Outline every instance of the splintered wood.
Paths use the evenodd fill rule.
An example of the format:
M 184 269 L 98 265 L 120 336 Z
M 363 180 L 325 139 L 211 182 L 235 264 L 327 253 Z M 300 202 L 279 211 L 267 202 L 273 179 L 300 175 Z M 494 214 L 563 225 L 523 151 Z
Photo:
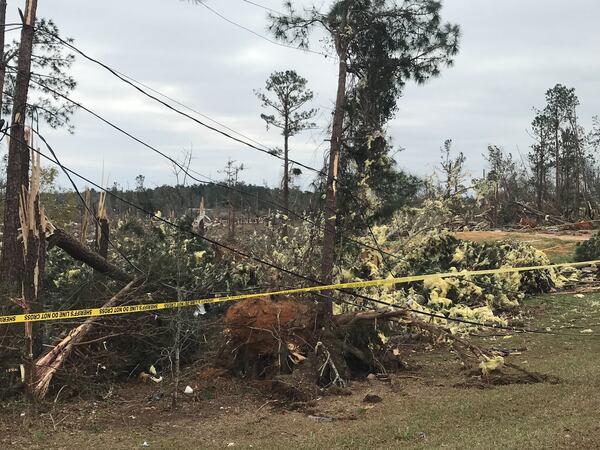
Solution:
M 26 314 L 41 310 L 39 299 L 45 263 L 45 239 L 47 223 L 43 209 L 40 205 L 39 198 L 41 172 L 40 157 L 38 153 L 32 152 L 31 157 L 32 165 L 29 189 L 23 185 L 21 189 L 19 215 L 21 227 L 21 236 L 23 244 L 23 253 L 24 269 L 22 281 L 22 297 L 18 302 Z M 30 322 L 25 324 L 25 346 L 24 350 L 25 384 L 30 393 L 34 380 L 33 362 L 34 352 L 34 324 Z

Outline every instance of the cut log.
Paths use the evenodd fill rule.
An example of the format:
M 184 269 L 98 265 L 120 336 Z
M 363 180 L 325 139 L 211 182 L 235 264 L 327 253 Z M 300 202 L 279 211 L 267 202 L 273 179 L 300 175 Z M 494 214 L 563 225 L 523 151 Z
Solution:
M 99 317 L 88 317 L 83 323 L 70 332 L 47 353 L 38 359 L 35 363 L 35 383 L 31 393 L 37 398 L 41 399 L 45 397 L 51 382 L 55 374 L 69 356 L 73 349 L 87 334 Z M 112 307 L 130 292 L 134 288 L 140 283 L 141 279 L 137 279 L 129 283 L 101 307 Z
M 48 249 L 56 246 L 60 248 L 73 258 L 86 264 L 98 272 L 117 281 L 128 282 L 132 281 L 133 277 L 109 262 L 97 253 L 84 246 L 76 239 L 61 229 L 55 229 L 48 239 Z

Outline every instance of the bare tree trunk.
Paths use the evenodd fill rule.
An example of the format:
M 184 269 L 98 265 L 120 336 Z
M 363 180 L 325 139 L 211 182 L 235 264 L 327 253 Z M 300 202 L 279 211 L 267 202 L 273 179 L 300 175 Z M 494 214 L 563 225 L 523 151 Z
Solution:
M 174 379 L 172 399 L 171 408 L 174 409 L 177 407 L 178 396 L 180 377 L 180 362 L 181 340 L 182 318 L 182 313 L 181 308 L 179 308 L 175 317 L 176 323 L 176 327 L 174 339 L 174 366 L 173 371 Z M 180 289 L 178 287 L 177 293 L 178 301 L 182 301 L 184 299 Z
M 556 207 L 559 212 L 562 213 L 562 209 L 561 192 L 562 188 L 561 177 L 561 167 L 562 169 L 560 150 L 559 139 L 559 135 L 560 123 L 558 117 L 558 111 L 556 111 L 556 126 L 554 139 L 555 141 L 555 174 L 556 196 Z
M 25 131 L 26 107 L 31 71 L 31 61 L 37 5 L 37 0 L 27 0 L 26 5 L 19 49 L 18 68 L 13 99 L 12 122 L 9 145 L 6 188 L 2 258 L 0 262 L 0 272 L 8 283 L 13 286 L 17 286 L 22 279 L 23 269 L 23 245 L 18 240 L 19 216 L 19 197 L 23 186 L 27 190 L 29 171 L 29 151 L 25 142 Z
M 230 190 L 229 194 L 228 217 L 228 225 L 229 223 L 228 238 L 232 243 L 235 239 L 235 209 L 233 203 L 233 195 Z
M 0 64 L 0 118 L 2 114 L 5 78 L 6 74 L 6 62 L 4 53 L 5 41 L 6 10 L 7 6 L 6 0 L 0 0 Z
M 97 213 L 95 240 L 99 255 L 107 261 L 108 261 L 108 247 L 110 240 L 110 224 L 106 208 L 106 193 L 102 192 L 99 197 Z
M 339 58 L 337 94 L 333 120 L 328 170 L 326 194 L 324 209 L 324 217 L 325 225 L 322 250 L 321 281 L 329 285 L 332 280 L 332 273 L 335 259 L 334 250 L 335 250 L 337 209 L 336 210 L 338 168 L 341 150 L 346 93 L 347 65 L 347 44 L 343 35 L 347 18 L 347 8 L 346 10 L 340 33 L 337 38 L 336 46 Z M 331 298 L 323 299 L 323 312 L 326 317 L 330 317 L 334 314 Z
M 539 158 L 536 169 L 537 185 L 537 199 L 536 204 L 538 210 L 542 210 L 543 202 L 543 197 L 545 189 L 546 181 L 546 159 L 545 140 L 543 128 L 540 128 L 540 145 L 538 154 Z
M 108 261 L 108 246 L 109 242 L 110 230 L 109 222 L 107 218 L 98 218 L 96 227 L 98 251 L 99 255 L 107 261 Z
M 283 203 L 286 210 L 285 214 L 287 215 L 289 210 L 289 136 L 287 131 L 288 125 L 288 118 L 286 115 L 286 130 L 284 133 L 284 163 L 283 186 Z M 287 237 L 287 223 L 284 223 L 283 231 L 283 235 Z

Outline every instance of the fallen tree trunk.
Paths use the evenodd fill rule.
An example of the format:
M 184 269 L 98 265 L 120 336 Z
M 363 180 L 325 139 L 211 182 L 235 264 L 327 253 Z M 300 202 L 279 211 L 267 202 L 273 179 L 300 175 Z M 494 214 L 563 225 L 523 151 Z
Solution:
M 356 312 L 352 312 L 336 315 L 333 318 L 335 324 L 339 326 L 353 323 L 362 320 L 384 320 L 392 318 L 407 316 L 409 312 L 405 309 L 397 309 L 393 310 L 385 309 L 379 309 L 379 310 Z
M 554 215 L 547 214 L 523 203 L 518 201 L 514 201 L 513 203 L 527 211 L 541 218 L 546 218 L 555 222 L 562 225 L 568 224 L 568 222 Z
M 88 317 L 83 323 L 68 333 L 68 335 L 58 342 L 48 353 L 37 359 L 34 365 L 35 369 L 35 380 L 31 390 L 34 397 L 41 399 L 45 397 L 51 382 L 55 374 L 69 356 L 74 348 L 87 334 L 99 317 Z M 138 285 L 141 279 L 136 279 L 128 284 L 101 307 L 112 307 Z
M 48 249 L 56 246 L 60 248 L 73 258 L 86 264 L 104 275 L 117 281 L 128 282 L 132 281 L 133 277 L 109 262 L 97 253 L 89 249 L 83 245 L 76 239 L 61 229 L 54 229 L 52 234 L 48 237 Z

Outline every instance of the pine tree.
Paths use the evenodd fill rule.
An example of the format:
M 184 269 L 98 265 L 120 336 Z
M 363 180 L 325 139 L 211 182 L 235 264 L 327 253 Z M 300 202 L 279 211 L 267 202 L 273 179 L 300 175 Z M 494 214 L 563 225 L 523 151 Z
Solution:
M 265 92 L 255 90 L 255 94 L 261 102 L 261 107 L 273 109 L 276 114 L 261 114 L 261 118 L 266 122 L 267 128 L 272 127 L 279 128 L 284 139 L 283 153 L 284 157 L 284 170 L 282 183 L 283 191 L 283 203 L 285 208 L 289 210 L 289 185 L 291 173 L 289 161 L 289 138 L 302 131 L 316 126 L 311 120 L 317 114 L 317 109 L 302 109 L 305 105 L 313 99 L 314 94 L 307 86 L 308 81 L 292 70 L 272 72 L 265 84 Z

